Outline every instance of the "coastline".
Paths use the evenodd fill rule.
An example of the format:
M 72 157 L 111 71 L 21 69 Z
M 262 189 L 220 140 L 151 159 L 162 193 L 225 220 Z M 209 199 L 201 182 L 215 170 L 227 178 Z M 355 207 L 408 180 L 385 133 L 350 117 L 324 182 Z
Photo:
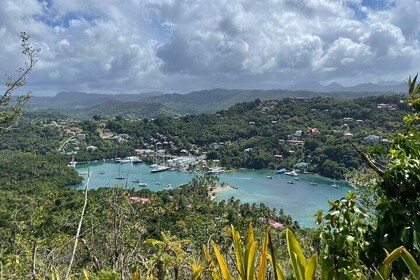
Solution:
M 216 194 L 224 191 L 230 189 L 235 189 L 235 188 L 225 183 L 223 183 L 218 185 L 214 188 L 209 188 L 208 192 L 208 196 L 212 202 L 216 197 Z

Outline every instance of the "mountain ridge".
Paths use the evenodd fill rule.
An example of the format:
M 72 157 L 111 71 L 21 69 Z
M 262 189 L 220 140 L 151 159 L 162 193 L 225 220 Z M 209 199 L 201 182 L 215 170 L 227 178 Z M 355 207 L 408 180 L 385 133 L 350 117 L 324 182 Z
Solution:
M 328 97 L 344 99 L 359 98 L 357 97 L 387 94 L 395 94 L 392 92 L 372 92 L 368 90 L 372 88 L 371 84 L 363 84 L 358 86 L 360 90 L 366 89 L 366 91 L 353 92 L 349 91 L 338 91 L 337 89 L 346 88 L 337 83 L 332 83 L 324 87 L 331 90 L 331 92 L 300 90 L 287 90 L 277 89 L 267 90 L 255 89 L 251 90 L 237 89 L 224 89 L 218 88 L 191 92 L 186 94 L 153 92 L 148 94 L 111 94 L 89 93 L 76 91 L 60 92 L 51 97 L 41 97 L 33 96 L 28 103 L 28 109 L 32 111 L 46 111 L 51 110 L 74 115 L 76 113 L 88 116 L 92 116 L 92 114 L 111 115 L 121 114 L 122 115 L 129 114 L 123 110 L 127 109 L 130 113 L 140 117 L 158 117 L 166 114 L 172 116 L 190 114 L 210 113 L 225 109 L 238 103 L 257 100 L 274 100 L 288 97 L 293 98 L 298 98 Z M 159 103 L 159 107 L 152 108 Z M 313 87 L 317 84 L 311 83 Z

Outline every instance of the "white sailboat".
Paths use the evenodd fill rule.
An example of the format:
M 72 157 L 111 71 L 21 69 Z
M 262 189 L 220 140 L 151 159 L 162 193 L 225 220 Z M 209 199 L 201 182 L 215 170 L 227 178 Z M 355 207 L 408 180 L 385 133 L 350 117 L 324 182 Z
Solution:
M 332 187 L 338 189 L 339 187 L 339 185 L 337 185 L 335 179 L 334 180 L 333 184 L 331 184 Z
M 121 175 L 121 162 L 119 165 L 119 173 L 117 177 L 115 178 L 119 180 L 124 180 L 125 178 L 125 177 Z
M 162 172 L 170 169 L 170 167 L 162 165 L 158 165 L 157 162 L 157 142 L 155 145 L 155 157 L 154 164 L 149 167 L 152 167 L 151 172 L 152 173 Z

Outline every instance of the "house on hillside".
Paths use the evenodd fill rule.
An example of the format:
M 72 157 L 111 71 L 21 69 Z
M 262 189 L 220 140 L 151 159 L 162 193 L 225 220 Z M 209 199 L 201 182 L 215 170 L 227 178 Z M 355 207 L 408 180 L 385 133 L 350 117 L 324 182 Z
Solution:
M 303 131 L 301 130 L 297 130 L 293 135 L 293 136 L 298 137 L 302 137 Z
M 76 137 L 80 140 L 85 140 L 86 136 L 85 134 L 81 133 L 77 134 Z
M 353 134 L 349 132 L 345 132 L 344 135 L 345 138 L 350 140 L 353 136 Z
M 311 135 L 318 134 L 321 132 L 317 129 L 319 128 L 309 128 L 308 131 Z
M 134 203 L 146 204 L 151 202 L 150 201 L 148 198 L 138 197 L 130 197 L 130 201 Z
M 380 137 L 376 135 L 370 135 L 364 138 L 364 140 L 368 142 L 375 142 L 379 141 L 379 139 Z
M 86 147 L 86 151 L 95 151 L 99 148 L 96 146 L 92 146 L 94 145 Z
M 345 123 L 343 125 L 342 124 L 340 128 L 343 130 L 349 130 L 349 125 Z

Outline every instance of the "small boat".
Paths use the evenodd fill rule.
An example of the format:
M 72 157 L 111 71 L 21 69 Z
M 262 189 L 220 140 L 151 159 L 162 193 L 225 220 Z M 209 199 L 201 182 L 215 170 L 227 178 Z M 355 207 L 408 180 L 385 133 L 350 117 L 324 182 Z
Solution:
M 312 181 L 311 180 L 310 185 L 317 186 L 318 184 L 316 182 Z
M 283 173 L 286 174 L 286 175 L 295 177 L 298 176 L 298 175 L 295 170 L 291 170 L 293 171 Z
M 280 168 L 282 169 L 279 169 L 275 172 L 278 174 L 280 174 L 286 172 L 286 169 L 284 168 Z
M 298 177 L 294 177 L 293 180 L 298 181 L 299 181 L 299 178 Z
M 287 181 L 288 184 L 295 184 L 295 182 L 291 180 Z
M 106 173 L 104 172 L 106 171 L 100 171 L 99 174 L 101 174 L 101 175 Z
M 132 182 L 139 183 L 141 181 L 138 179 L 133 179 Z
M 267 179 L 273 179 L 273 177 L 271 176 L 266 176 Z
M 148 184 L 145 182 L 139 182 L 139 187 L 146 187 Z
M 161 185 L 161 183 L 159 182 L 155 182 L 155 185 Z

